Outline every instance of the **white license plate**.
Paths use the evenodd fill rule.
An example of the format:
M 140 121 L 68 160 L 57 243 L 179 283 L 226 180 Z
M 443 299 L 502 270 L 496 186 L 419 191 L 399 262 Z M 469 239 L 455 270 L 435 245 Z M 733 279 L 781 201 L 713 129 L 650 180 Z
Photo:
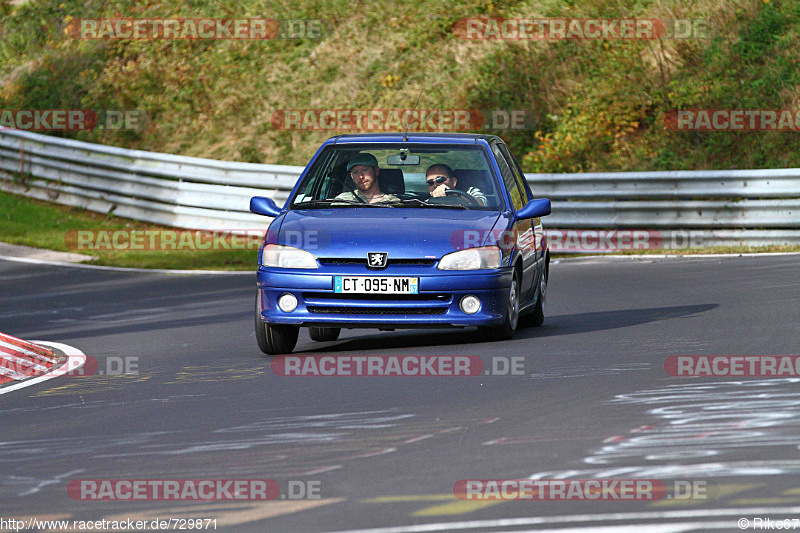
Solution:
M 418 294 L 418 277 L 374 277 L 352 276 L 334 276 L 334 289 L 335 293 L 379 294 Z

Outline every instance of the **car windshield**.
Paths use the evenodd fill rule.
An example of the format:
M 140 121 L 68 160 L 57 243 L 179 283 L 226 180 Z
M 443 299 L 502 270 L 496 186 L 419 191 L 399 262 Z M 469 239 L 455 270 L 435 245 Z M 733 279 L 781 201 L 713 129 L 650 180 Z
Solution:
M 329 146 L 317 157 L 290 204 L 290 209 L 377 207 L 387 208 L 396 207 L 422 209 L 439 208 L 452 209 L 500 210 L 504 204 L 496 180 L 493 176 L 486 151 L 480 146 L 412 144 L 406 142 L 392 145 L 358 145 L 350 144 Z

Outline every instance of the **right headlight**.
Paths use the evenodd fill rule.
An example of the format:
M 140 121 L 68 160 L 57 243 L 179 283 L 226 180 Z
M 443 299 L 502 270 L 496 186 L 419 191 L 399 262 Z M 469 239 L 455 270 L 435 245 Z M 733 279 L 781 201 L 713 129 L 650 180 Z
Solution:
M 318 269 L 318 264 L 315 256 L 307 251 L 292 247 L 274 244 L 270 244 L 265 246 L 262 252 L 262 265 L 266 267 L 288 268 L 309 269 Z
M 438 269 L 445 270 L 460 270 L 493 269 L 500 268 L 502 260 L 502 252 L 498 246 L 485 246 L 483 247 L 471 248 L 450 253 L 442 257 L 438 265 Z

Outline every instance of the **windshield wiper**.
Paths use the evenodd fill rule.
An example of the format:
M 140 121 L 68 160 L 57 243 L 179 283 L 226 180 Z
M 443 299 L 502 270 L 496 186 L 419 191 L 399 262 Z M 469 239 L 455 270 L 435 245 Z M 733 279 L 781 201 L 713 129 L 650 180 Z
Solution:
M 329 198 L 331 199 L 322 199 L 302 202 L 292 205 L 292 208 L 305 208 L 324 207 L 337 204 L 345 206 L 372 207 L 392 207 L 391 205 L 378 203 L 369 204 L 361 201 L 353 200 Z
M 461 204 L 432 204 L 417 198 L 410 199 L 406 199 L 394 204 L 396 206 L 402 207 L 405 206 L 414 206 L 436 208 L 446 208 L 467 209 L 467 207 Z

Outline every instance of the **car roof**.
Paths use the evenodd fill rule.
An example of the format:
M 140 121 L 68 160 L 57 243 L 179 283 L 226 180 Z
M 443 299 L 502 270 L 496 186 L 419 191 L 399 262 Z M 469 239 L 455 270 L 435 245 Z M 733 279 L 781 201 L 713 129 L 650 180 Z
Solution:
M 332 137 L 324 144 L 377 143 L 398 143 L 403 142 L 423 144 L 476 144 L 480 141 L 489 142 L 493 140 L 502 141 L 499 137 L 491 135 L 468 133 L 444 133 L 422 132 L 411 132 L 407 134 L 400 132 L 384 133 L 377 133 L 345 134 Z

